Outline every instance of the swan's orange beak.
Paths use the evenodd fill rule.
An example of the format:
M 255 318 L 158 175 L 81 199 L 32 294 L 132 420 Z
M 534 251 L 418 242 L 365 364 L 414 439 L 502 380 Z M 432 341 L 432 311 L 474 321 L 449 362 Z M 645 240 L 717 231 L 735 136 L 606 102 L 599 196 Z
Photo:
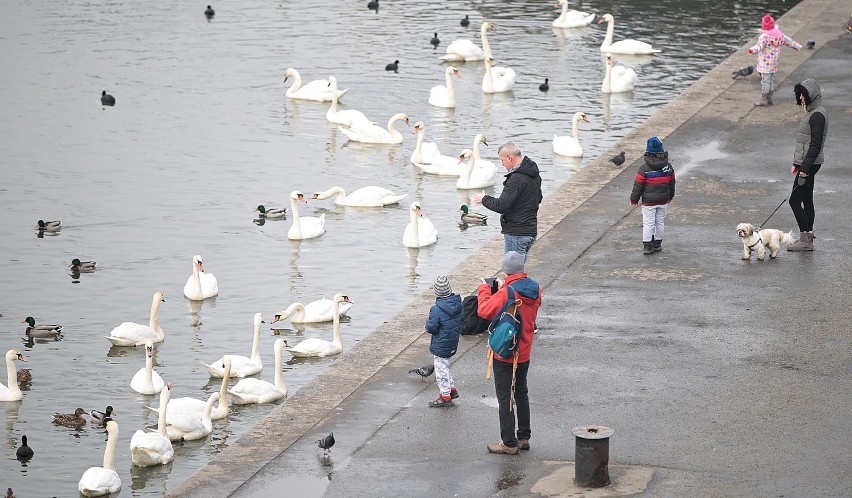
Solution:
M 28 362 L 24 356 L 20 353 L 17 354 L 17 359 L 24 362 Z
M 588 123 L 590 122 L 588 118 L 584 115 L 583 114 L 582 119 L 583 121 Z
M 562 6 L 561 5 L 558 1 L 554 3 L 554 7 L 558 8 Z
M 203 262 L 199 262 L 198 267 L 199 265 L 199 270 L 202 272 L 204 272 Z
M 454 76 L 461 78 L 461 75 L 459 71 L 457 70 L 454 71 Z
M 607 21 L 603 18 L 601 18 L 598 22 L 597 24 L 602 24 Z

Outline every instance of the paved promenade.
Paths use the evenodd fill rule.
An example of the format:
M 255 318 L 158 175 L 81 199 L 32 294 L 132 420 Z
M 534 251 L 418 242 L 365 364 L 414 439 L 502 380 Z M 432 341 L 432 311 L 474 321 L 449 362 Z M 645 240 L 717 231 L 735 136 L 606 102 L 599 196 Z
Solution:
M 196 474 L 168 495 L 173 497 L 588 496 L 722 496 L 852 497 L 852 318 L 849 238 L 852 233 L 852 36 L 844 32 L 850 9 L 849 0 L 805 0 L 777 21 L 797 41 L 816 40 L 815 50 L 784 51 L 773 108 L 753 108 L 761 90 L 758 75 L 732 81 L 731 71 L 755 62 L 743 47 L 543 201 L 539 237 L 526 267 L 545 289 L 529 375 L 532 422 L 531 450 L 514 456 L 488 454 L 485 445 L 500 440 L 493 383 L 486 380 L 483 337 L 463 337 L 452 367 L 462 397 L 449 410 L 426 407 L 438 392 L 432 376 L 427 384 L 406 371 L 432 362 L 422 324 L 434 296 L 426 293 L 349 351 Z M 788 195 L 792 185 L 790 167 L 800 109 L 794 105 L 792 85 L 810 76 L 819 79 L 830 126 L 824 165 L 816 178 L 815 252 L 781 253 L 776 260 L 744 261 L 734 226 L 743 221 L 759 226 Z M 677 173 L 677 195 L 670 208 L 662 253 L 642 255 L 640 210 L 631 208 L 627 199 L 648 136 L 661 137 Z M 616 430 L 610 442 L 611 486 L 590 491 L 573 486 L 574 425 L 600 424 Z M 503 238 L 496 238 L 449 274 L 455 292 L 469 294 L 480 277 L 498 272 Z M 765 226 L 799 232 L 786 202 Z M 338 440 L 327 462 L 314 442 L 331 431 Z M 629 160 L 617 168 L 606 159 L 623 149 Z

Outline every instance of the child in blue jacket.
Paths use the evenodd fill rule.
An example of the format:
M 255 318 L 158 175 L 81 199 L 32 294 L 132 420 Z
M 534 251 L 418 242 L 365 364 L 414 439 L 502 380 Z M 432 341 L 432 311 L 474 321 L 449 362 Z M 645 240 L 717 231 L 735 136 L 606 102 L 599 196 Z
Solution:
M 451 373 L 449 369 L 449 360 L 457 351 L 463 315 L 462 301 L 459 295 L 453 293 L 447 277 L 440 274 L 436 279 L 433 287 L 436 295 L 436 303 L 431 307 L 425 328 L 432 336 L 430 346 L 430 351 L 434 356 L 434 367 L 440 395 L 436 400 L 429 402 L 429 407 L 446 407 L 453 406 L 453 400 L 459 396 Z

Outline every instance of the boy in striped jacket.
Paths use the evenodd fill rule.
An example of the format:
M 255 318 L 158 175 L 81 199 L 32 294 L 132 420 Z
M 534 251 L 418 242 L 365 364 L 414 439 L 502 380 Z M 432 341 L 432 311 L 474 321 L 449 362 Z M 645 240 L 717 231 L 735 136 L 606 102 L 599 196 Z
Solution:
M 643 254 L 648 255 L 662 250 L 661 245 L 665 230 L 664 223 L 668 208 L 675 194 L 675 174 L 673 168 L 668 160 L 668 152 L 664 150 L 660 140 L 655 136 L 647 140 L 646 152 L 643 157 L 644 161 L 636 174 L 630 200 L 631 206 L 637 206 L 641 199 L 643 219 Z

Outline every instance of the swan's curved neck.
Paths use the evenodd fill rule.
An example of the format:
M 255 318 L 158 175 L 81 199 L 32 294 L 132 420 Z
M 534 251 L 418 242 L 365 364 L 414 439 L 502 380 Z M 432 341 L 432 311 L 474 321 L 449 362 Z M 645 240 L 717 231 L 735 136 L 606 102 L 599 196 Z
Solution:
M 475 162 L 479 159 L 479 155 L 478 146 L 479 142 L 477 141 L 474 147 L 474 152 L 465 164 L 461 174 L 459 183 L 461 184 L 468 185 L 474 168 Z
M 16 368 L 14 363 L 14 359 L 10 359 L 6 358 L 7 370 L 7 379 L 8 389 L 11 397 L 21 396 L 22 394 L 18 385 L 17 378 Z
M 336 346 L 342 348 L 342 339 L 340 329 L 339 303 L 336 299 L 333 304 L 333 339 L 332 343 Z M 280 371 L 280 368 L 277 370 Z
M 567 2 L 562 2 L 561 5 L 561 13 L 560 18 L 563 19 L 564 19 L 567 14 L 568 8 L 568 6 Z
M 167 408 L 168 403 L 170 396 L 169 387 L 164 387 L 160 397 L 159 415 L 158 420 L 157 431 L 161 436 L 168 437 L 166 428 L 167 424 L 166 422 Z
M 282 350 L 283 348 L 278 347 L 275 351 L 275 372 L 274 385 L 277 390 L 284 391 L 285 387 L 283 377 L 282 366 L 283 368 Z
M 330 90 L 332 91 L 332 100 L 331 105 L 328 111 L 327 110 L 327 115 L 337 113 L 338 100 L 338 96 L 337 87 L 336 83 L 332 83 L 330 86 Z
M 113 430 L 108 432 L 108 440 L 104 456 L 103 465 L 103 469 L 114 470 L 114 460 L 118 439 L 118 429 L 116 426 Z
M 580 118 L 578 117 L 574 117 L 573 120 L 572 132 L 573 140 L 575 143 L 579 144 L 579 124 Z
M 425 135 L 425 128 L 420 128 L 418 131 L 415 149 L 414 154 L 415 162 L 422 162 L 422 157 L 421 150 Z M 449 76 L 447 79 L 447 84 L 450 84 Z
M 289 97 L 299 90 L 301 86 L 301 78 L 299 73 L 294 70 L 290 72 L 290 76 L 293 80 L 293 83 L 286 92 L 286 95 Z
M 486 61 L 489 59 L 493 58 L 489 42 L 487 37 L 487 33 L 488 29 L 484 24 L 480 30 L 482 46 Z
M 153 360 L 152 355 L 148 355 L 146 350 L 145 382 L 144 386 L 148 391 L 153 390 Z
M 484 61 L 484 68 L 485 70 L 483 80 L 483 85 L 487 80 L 489 86 L 493 86 L 493 78 L 491 70 L 491 64 L 490 66 L 488 55 Z
M 206 404 L 203 413 L 202 420 L 205 424 L 209 424 L 211 420 L 211 416 L 213 405 L 216 401 L 212 394 Z
M 602 83 L 602 92 L 606 93 L 610 93 L 611 89 L 611 64 L 608 62 L 606 62 L 605 77 Z
M 402 136 L 400 133 L 395 127 L 396 122 L 401 118 L 394 116 L 389 119 L 388 124 L 388 131 L 391 137 L 395 140 L 402 140 Z
M 414 210 L 410 210 L 410 222 L 412 226 L 412 233 L 413 239 L 419 243 L 419 226 L 418 213 Z M 337 338 L 339 334 L 339 318 L 334 319 L 338 325 L 334 327 L 335 338 Z M 336 307 L 335 312 L 336 314 Z
M 608 46 L 612 44 L 613 37 L 614 31 L 614 19 L 608 21 L 607 29 L 605 37 L 602 46 Z
M 454 90 L 453 86 L 452 79 L 455 73 L 452 71 L 445 71 L 445 80 L 447 91 L 448 99 L 452 100 L 454 97 Z
M 298 201 L 291 197 L 290 201 L 292 220 L 293 218 L 293 227 L 295 227 L 299 237 L 301 236 L 300 221 L 300 217 L 298 209 Z
M 158 322 L 158 313 L 160 305 L 162 301 L 156 297 L 155 297 L 152 303 L 149 319 L 149 327 L 154 330 L 158 337 L 162 338 L 163 332 Z M 194 269 L 193 276 L 198 287 L 200 290 L 200 276 L 196 266 Z
M 254 326 L 254 333 L 252 346 L 251 359 L 256 360 L 260 358 L 259 348 L 260 336 L 261 323 L 258 321 Z
M 228 402 L 227 393 L 228 384 L 231 373 L 231 366 L 229 362 L 225 368 L 219 395 L 220 394 L 218 406 L 227 410 L 228 406 Z

